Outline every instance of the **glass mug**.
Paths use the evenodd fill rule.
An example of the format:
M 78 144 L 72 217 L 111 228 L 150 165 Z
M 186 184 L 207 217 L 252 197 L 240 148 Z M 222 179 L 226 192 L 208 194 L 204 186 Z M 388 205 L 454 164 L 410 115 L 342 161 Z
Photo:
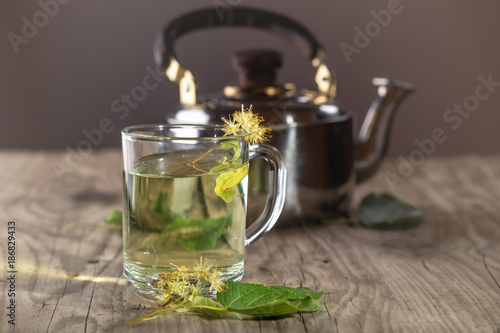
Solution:
M 245 247 L 251 244 L 270 230 L 277 221 L 284 204 L 286 170 L 279 152 L 269 145 L 250 145 L 244 135 L 225 136 L 220 125 L 179 125 L 155 124 L 133 126 L 122 129 L 123 161 L 123 241 L 124 275 L 140 292 L 152 295 L 160 294 L 155 285 L 159 275 L 183 266 L 193 267 L 202 260 L 216 267 L 223 280 L 240 280 L 243 275 Z M 269 163 L 269 192 L 265 208 L 259 217 L 250 227 L 246 228 L 248 173 L 248 162 L 255 158 L 262 158 Z

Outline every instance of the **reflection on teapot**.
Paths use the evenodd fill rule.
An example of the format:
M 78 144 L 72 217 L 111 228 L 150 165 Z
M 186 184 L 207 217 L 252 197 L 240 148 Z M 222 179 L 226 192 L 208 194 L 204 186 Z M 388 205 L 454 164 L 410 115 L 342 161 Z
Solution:
M 278 222 L 278 226 L 306 223 L 346 215 L 356 182 L 363 181 L 375 173 L 387 151 L 390 129 L 395 111 L 399 104 L 412 90 L 412 85 L 401 81 L 376 78 L 372 82 L 377 88 L 377 95 L 370 107 L 356 139 L 353 134 L 353 116 L 334 102 L 337 84 L 334 73 L 328 69 L 324 61 L 325 51 L 305 27 L 283 16 L 259 10 L 239 7 L 230 12 L 221 21 L 213 9 L 206 9 L 186 14 L 170 23 L 155 44 L 155 56 L 157 63 L 166 73 L 170 80 L 179 85 L 181 102 L 173 117 L 168 118 L 169 123 L 220 123 L 221 117 L 227 116 L 244 105 L 253 105 L 253 109 L 273 128 L 271 143 L 283 154 L 288 173 L 285 207 Z M 282 64 L 281 53 L 271 50 L 253 50 L 238 52 L 233 56 L 232 63 L 238 74 L 238 83 L 226 86 L 222 93 L 202 97 L 196 96 L 196 85 L 192 73 L 178 62 L 173 47 L 176 39 L 190 31 L 219 26 L 248 26 L 267 30 L 293 41 L 311 62 L 316 71 L 315 80 L 319 91 L 303 90 L 300 94 L 293 83 L 276 83 L 276 72 Z M 249 203 L 257 203 L 255 207 L 249 206 L 249 220 L 255 220 L 254 213 L 260 211 L 265 202 L 267 187 L 265 164 L 257 161 L 251 164 L 249 176 L 249 194 L 252 198 Z

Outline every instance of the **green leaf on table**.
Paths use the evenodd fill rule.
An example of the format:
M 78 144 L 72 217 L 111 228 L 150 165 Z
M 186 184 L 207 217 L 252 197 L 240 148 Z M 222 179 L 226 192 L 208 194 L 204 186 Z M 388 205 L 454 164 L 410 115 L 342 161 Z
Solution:
M 185 302 L 182 307 L 179 308 L 175 311 L 180 312 L 201 311 L 213 317 L 218 318 L 220 317 L 220 312 L 222 309 L 219 304 L 215 300 L 205 297 L 201 296 L 197 296 L 191 301 Z
M 122 211 L 118 210 L 112 210 L 107 216 L 106 220 L 105 220 L 107 224 L 116 225 L 121 225 L 122 223 Z
M 320 311 L 325 310 L 315 302 L 324 294 L 321 292 L 316 292 L 308 288 L 293 288 L 277 286 L 268 287 L 260 284 L 245 283 L 237 281 L 225 281 L 227 288 L 221 292 L 217 292 L 217 299 L 228 311 L 235 312 L 246 315 L 265 317 L 272 317 L 288 315 L 300 312 Z
M 409 226 L 419 222 L 423 218 L 423 214 L 419 210 L 412 206 L 399 200 L 392 195 L 386 194 L 372 193 L 364 197 L 358 209 L 358 212 L 361 224 L 366 227 L 378 228 L 397 227 Z
M 214 190 L 217 195 L 223 199 L 226 203 L 230 203 L 233 199 L 235 192 L 233 188 L 239 184 L 248 174 L 248 164 L 242 165 L 242 167 L 235 169 L 222 173 L 217 177 L 216 181 L 216 185 Z
M 313 289 L 306 287 L 299 287 L 293 288 L 295 287 L 277 286 L 272 286 L 268 288 L 279 290 L 285 290 L 294 293 L 297 297 L 301 298 L 305 298 L 307 296 L 311 296 L 314 301 L 318 301 L 324 294 L 324 292 L 318 292 L 313 290 Z
M 237 281 L 226 281 L 222 283 L 221 277 L 218 275 L 217 268 L 201 260 L 196 270 L 186 271 L 185 267 L 179 267 L 175 270 L 163 275 L 161 295 L 158 302 L 159 308 L 126 323 L 131 324 L 144 320 L 148 320 L 173 311 L 182 312 L 201 312 L 216 318 L 247 319 L 262 317 L 271 318 L 286 316 L 301 312 L 326 311 L 317 303 L 325 292 L 318 292 L 306 287 L 293 288 L 282 286 L 268 286 Z M 217 291 L 217 299 L 212 299 L 199 295 L 203 288 L 212 290 L 213 286 Z M 204 277 L 200 277 L 199 272 L 205 271 Z

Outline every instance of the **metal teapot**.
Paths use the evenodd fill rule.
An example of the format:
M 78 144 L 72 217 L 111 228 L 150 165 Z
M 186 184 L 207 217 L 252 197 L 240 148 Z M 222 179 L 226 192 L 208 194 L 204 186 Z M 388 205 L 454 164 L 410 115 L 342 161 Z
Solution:
M 336 81 L 334 73 L 324 63 L 325 53 L 321 46 L 306 28 L 294 21 L 278 14 L 255 9 L 238 7 L 227 13 L 221 18 L 213 8 L 201 10 L 183 15 L 169 24 L 154 45 L 155 60 L 171 81 L 180 85 L 180 104 L 173 116 L 166 120 L 171 123 L 221 123 L 221 117 L 229 115 L 244 105 L 253 105 L 253 110 L 263 117 L 273 129 L 271 143 L 283 154 L 288 173 L 285 207 L 278 223 L 282 226 L 305 223 L 347 215 L 355 184 L 366 179 L 376 172 L 387 150 L 394 112 L 402 100 L 412 89 L 412 84 L 375 77 L 373 83 L 377 88 L 377 95 L 370 107 L 356 139 L 353 134 L 353 116 L 334 102 L 336 91 Z M 264 29 L 290 40 L 303 51 L 316 71 L 315 80 L 319 90 L 297 92 L 294 84 L 289 83 L 281 84 L 276 82 L 276 72 L 283 62 L 279 52 L 268 50 L 254 50 L 238 52 L 233 56 L 232 65 L 239 73 L 238 83 L 226 86 L 223 92 L 206 96 L 197 96 L 195 80 L 191 72 L 179 63 L 174 52 L 174 42 L 184 34 L 196 30 L 221 26 L 240 26 Z M 258 212 L 265 203 L 267 184 L 264 163 L 252 162 L 249 174 L 249 217 Z

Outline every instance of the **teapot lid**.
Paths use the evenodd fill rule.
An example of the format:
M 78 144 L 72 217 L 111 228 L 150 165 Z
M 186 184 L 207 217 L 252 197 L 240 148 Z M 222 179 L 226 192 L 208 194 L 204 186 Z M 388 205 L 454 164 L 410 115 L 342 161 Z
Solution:
M 232 66 L 238 73 L 238 83 L 227 85 L 224 89 L 224 95 L 231 99 L 273 97 L 281 95 L 290 96 L 295 93 L 296 89 L 293 83 L 278 84 L 276 81 L 278 69 L 283 65 L 283 57 L 281 53 L 277 51 L 268 49 L 253 49 L 240 51 L 233 54 L 231 61 Z
M 251 49 L 236 52 L 232 55 L 231 63 L 238 75 L 237 82 L 227 85 L 222 92 L 203 95 L 198 96 L 196 105 L 181 104 L 176 111 L 175 119 L 170 118 L 167 122 L 192 122 L 194 118 L 202 123 L 209 123 L 218 122 L 220 118 L 228 116 L 243 105 L 251 106 L 275 129 L 295 124 L 312 124 L 327 120 L 335 120 L 339 121 L 345 118 L 346 112 L 324 95 L 318 92 L 303 90 L 298 94 L 295 84 L 277 82 L 277 71 L 283 64 L 283 57 L 280 51 L 268 49 Z

